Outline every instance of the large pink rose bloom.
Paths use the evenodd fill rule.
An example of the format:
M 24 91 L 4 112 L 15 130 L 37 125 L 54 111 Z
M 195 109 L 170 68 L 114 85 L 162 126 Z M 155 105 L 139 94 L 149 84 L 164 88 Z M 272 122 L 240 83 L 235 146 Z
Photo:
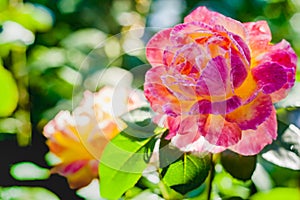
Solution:
M 211 152 L 216 153 L 226 149 L 230 149 L 242 155 L 253 155 L 259 153 L 266 145 L 271 143 L 277 136 L 277 124 L 274 103 L 284 98 L 294 83 L 297 59 L 296 55 L 288 42 L 284 40 L 277 44 L 271 44 L 271 35 L 269 27 L 265 21 L 242 23 L 215 12 L 210 11 L 205 7 L 199 7 L 186 17 L 183 24 L 158 32 L 150 41 L 147 46 L 146 55 L 152 67 L 147 73 L 144 88 L 145 94 L 154 111 L 158 113 L 154 121 L 170 129 L 166 139 L 171 139 L 172 143 L 183 151 Z

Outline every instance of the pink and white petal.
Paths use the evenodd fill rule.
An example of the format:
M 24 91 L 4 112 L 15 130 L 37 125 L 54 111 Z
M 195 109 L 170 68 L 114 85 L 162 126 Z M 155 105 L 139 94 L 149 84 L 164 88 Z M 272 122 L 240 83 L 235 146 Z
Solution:
M 212 26 L 209 25 L 201 22 L 199 21 L 192 21 L 194 22 L 179 24 L 173 27 L 172 31 L 170 33 L 170 41 L 171 41 L 173 45 L 184 45 L 193 42 L 199 37 L 203 35 L 207 37 L 208 36 L 214 34 L 210 31 L 212 31 Z
M 292 48 L 290 44 L 285 40 L 282 40 L 281 42 L 270 47 L 270 53 L 267 54 L 271 59 L 272 62 L 275 62 L 285 67 L 290 68 L 296 69 L 297 65 L 297 56 L 295 52 Z
M 281 90 L 276 91 L 271 94 L 270 95 L 272 99 L 273 104 L 274 103 L 277 103 L 278 102 L 286 97 L 287 97 L 288 94 L 291 89 L 292 86 L 286 85 L 284 86 L 280 89 Z
M 295 80 L 295 76 L 297 64 L 297 56 L 292 48 L 288 42 L 284 40 L 281 41 L 281 42 L 277 44 L 270 47 L 270 51 L 265 54 L 259 62 L 263 63 L 267 61 L 276 63 L 280 65 L 285 70 L 286 74 L 287 81 L 286 82 L 280 89 L 272 93 L 271 95 L 273 103 L 277 102 L 282 99 L 286 97 L 287 94 L 290 89 L 294 84 Z
M 60 164 L 54 167 L 52 170 L 53 173 L 58 173 L 63 176 L 67 176 L 73 174 L 77 172 L 82 168 L 86 166 L 88 164 L 89 160 L 76 160 L 71 163 L 61 164 Z
M 227 31 L 234 33 L 238 35 L 245 40 L 246 38 L 246 32 L 244 28 L 242 23 L 233 19 L 216 12 L 208 10 L 206 7 L 198 7 L 192 12 L 187 16 L 183 19 L 185 23 L 192 22 L 202 22 L 211 26 L 220 25 L 224 27 Z
M 191 108 L 190 107 L 189 114 L 195 115 L 200 114 L 213 114 L 217 115 L 222 114 L 226 114 L 236 109 L 241 106 L 241 99 L 237 96 L 232 96 L 232 97 L 223 101 L 220 101 L 212 102 L 206 99 L 201 100 L 197 101 Z
M 255 129 L 269 117 L 272 111 L 273 106 L 272 101 L 270 96 L 262 93 L 261 93 L 256 96 L 256 98 L 249 103 L 245 105 L 241 106 L 232 112 L 226 115 L 226 120 L 230 122 L 235 123 L 243 130 L 252 129 L 256 130 Z
M 204 130 L 202 134 L 209 143 L 217 146 L 221 146 L 226 147 L 231 146 L 237 143 L 241 138 L 241 130 L 237 124 L 228 122 L 220 115 L 209 115 L 205 125 Z
M 285 68 L 277 63 L 273 62 L 266 62 L 256 67 L 251 70 L 252 74 L 258 85 L 261 90 L 262 88 L 263 93 L 268 94 L 272 93 L 282 88 L 287 82 L 287 72 L 291 70 Z
M 151 104 L 152 109 L 157 112 L 163 113 L 162 108 L 163 104 L 164 106 L 166 101 L 173 104 L 178 104 L 179 106 L 179 103 L 175 96 L 171 93 L 161 81 L 160 77 L 164 74 L 166 74 L 165 68 L 161 66 L 159 67 L 151 68 L 146 74 L 144 88 L 145 97 L 148 99 Z
M 229 33 L 228 34 L 232 42 L 236 47 L 238 50 L 238 51 L 241 55 L 241 56 L 245 61 L 245 62 L 249 67 L 251 60 L 250 50 L 247 44 L 246 45 L 246 41 L 244 40 L 239 36 L 235 34 Z
M 180 116 L 176 117 L 172 117 L 168 116 L 166 118 L 166 123 L 165 127 L 169 129 L 169 132 L 165 139 L 169 140 L 170 139 L 174 137 L 177 133 L 180 126 Z
M 152 66 L 153 67 L 158 66 L 163 64 L 163 53 L 167 46 L 171 45 L 170 41 L 169 40 L 170 33 L 172 29 L 170 28 L 161 31 L 157 33 L 151 38 L 146 47 L 146 55 L 149 62 Z
M 175 53 L 171 63 L 169 64 L 172 66 L 168 69 L 174 71 L 174 74 L 176 69 L 176 74 L 178 73 L 185 74 L 189 74 L 193 70 L 198 73 L 202 70 L 201 69 L 205 67 L 205 66 L 198 68 L 193 69 L 193 66 L 197 63 L 196 59 L 200 57 L 202 57 L 203 59 L 201 63 L 203 65 L 208 62 L 207 53 L 198 45 L 194 43 L 184 45 L 180 47 L 182 48 L 176 49 Z M 179 63 L 183 63 L 185 65 L 178 65 Z M 207 62 L 203 62 L 205 61 L 204 59 L 206 57 Z
M 181 149 L 194 142 L 200 137 L 200 133 L 203 128 L 205 123 L 207 119 L 207 115 L 202 115 L 198 116 L 194 116 L 182 117 L 183 118 L 178 117 L 176 120 L 180 121 L 179 127 L 178 125 L 177 127 L 177 131 L 176 135 L 172 138 L 172 144 Z
M 162 81 L 163 84 L 180 100 L 196 100 L 197 96 L 196 95 L 195 88 L 196 84 L 195 80 L 191 77 L 184 75 L 176 74 L 178 75 L 164 75 L 161 77 Z
M 171 117 L 176 117 L 182 113 L 182 107 L 181 107 L 177 104 L 167 103 L 162 106 L 162 111 L 167 115 Z
M 231 53 L 231 57 L 230 59 L 231 65 L 230 78 L 234 88 L 237 88 L 242 85 L 242 84 L 245 80 L 247 77 L 249 67 L 245 65 L 245 64 L 241 58 L 236 51 L 237 50 L 232 49 Z
M 208 142 L 203 136 L 200 136 L 196 141 L 190 144 L 189 144 L 185 147 L 181 148 L 182 151 L 189 152 L 205 153 L 208 152 L 215 153 L 219 153 L 225 150 L 226 148 L 227 147 L 213 145 Z
M 64 111 L 60 111 L 55 117 L 55 118 L 50 121 L 44 128 L 43 133 L 46 137 L 51 139 L 55 134 L 55 133 L 59 132 L 63 135 L 73 139 L 73 140 L 78 141 L 79 141 L 77 136 L 76 138 L 76 134 L 74 134 L 76 124 L 75 120 L 69 111 L 68 111 L 62 110 Z
M 255 57 L 269 49 L 269 44 L 272 38 L 270 29 L 266 21 L 259 21 L 255 22 L 251 22 L 245 23 L 243 24 L 247 32 L 248 36 L 246 41 L 248 41 L 248 45 L 250 46 L 251 54 L 252 57 Z
M 225 96 L 232 91 L 230 81 L 229 70 L 225 60 L 226 59 L 221 56 L 217 56 L 209 61 L 206 67 L 202 72 L 202 73 L 197 83 L 196 91 L 199 96 L 203 95 L 210 96 Z
M 272 143 L 272 141 L 276 139 L 277 135 L 277 128 L 276 111 L 274 107 L 273 107 L 271 115 L 260 125 L 258 126 L 256 130 L 246 130 L 242 132 L 242 137 L 240 141 L 235 145 L 229 148 L 232 150 L 242 155 L 248 156 L 257 154 L 267 145 Z

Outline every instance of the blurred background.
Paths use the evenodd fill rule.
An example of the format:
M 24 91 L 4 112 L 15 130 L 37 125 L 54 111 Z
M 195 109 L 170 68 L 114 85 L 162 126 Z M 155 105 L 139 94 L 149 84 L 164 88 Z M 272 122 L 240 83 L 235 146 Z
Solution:
M 69 188 L 65 178 L 58 175 L 49 175 L 49 165 L 55 161 L 49 154 L 42 131 L 44 125 L 50 120 L 61 110 L 72 110 L 73 104 L 82 98 L 82 91 L 88 89 L 94 91 L 102 85 L 99 79 L 99 74 L 108 67 L 118 67 L 128 70 L 147 63 L 144 53 L 144 47 L 150 37 L 159 29 L 172 26 L 183 21 L 183 17 L 189 13 L 198 6 L 202 5 L 242 22 L 262 20 L 266 20 L 271 28 L 274 43 L 286 38 L 300 56 L 300 0 L 294 0 L 183 0 L 0 0 L 0 87 L 4 88 L 0 93 L 0 199 L 98 199 L 98 186 L 91 185 L 89 190 L 74 191 Z M 276 166 L 260 158 L 265 173 L 263 181 L 267 181 L 269 187 L 297 187 L 300 178 L 299 171 L 292 170 Z M 300 128 L 300 95 L 295 89 L 291 96 L 286 100 L 277 105 L 282 127 L 291 123 Z M 232 182 L 236 187 L 228 187 L 228 177 L 221 174 L 216 180 L 221 193 L 229 193 L 244 198 L 245 190 L 250 194 L 259 189 Z M 143 83 L 143 75 L 135 79 L 137 87 Z M 300 81 L 300 73 L 298 72 L 296 81 Z

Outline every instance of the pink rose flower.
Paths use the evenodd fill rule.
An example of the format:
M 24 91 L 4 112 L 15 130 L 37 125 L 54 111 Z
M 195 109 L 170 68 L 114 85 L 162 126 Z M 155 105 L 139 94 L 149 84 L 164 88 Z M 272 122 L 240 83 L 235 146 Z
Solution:
M 210 11 L 205 7 L 199 7 L 184 19 L 184 23 L 159 32 L 147 43 L 146 56 L 152 67 L 147 73 L 144 88 L 146 98 L 150 101 L 152 109 L 159 114 L 155 118 L 156 122 L 169 129 L 167 139 L 171 139 L 172 143 L 183 151 L 211 152 L 215 153 L 230 149 L 242 155 L 251 155 L 259 153 L 266 145 L 271 143 L 277 136 L 277 128 L 276 113 L 273 104 L 286 96 L 290 88 L 294 85 L 297 57 L 295 53 L 288 42 L 284 40 L 277 44 L 272 44 L 270 29 L 265 21 L 242 23 L 218 13 Z
M 84 99 L 77 108 L 75 108 L 72 114 L 68 111 L 60 111 L 44 128 L 43 134 L 48 138 L 47 143 L 51 152 L 57 156 L 61 162 L 52 168 L 52 172 L 66 177 L 71 188 L 80 188 L 89 184 L 93 179 L 98 177 L 98 165 L 102 152 L 109 141 L 126 128 L 126 124 L 120 119 L 121 115 L 144 104 L 144 101 L 140 98 L 136 92 L 130 91 L 124 88 L 103 87 L 99 92 L 93 93 L 87 90 L 84 94 Z

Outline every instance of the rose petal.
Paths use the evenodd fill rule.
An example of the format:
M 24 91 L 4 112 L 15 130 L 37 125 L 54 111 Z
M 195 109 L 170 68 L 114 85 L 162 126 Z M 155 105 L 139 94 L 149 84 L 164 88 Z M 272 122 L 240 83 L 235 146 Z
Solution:
M 146 55 L 149 62 L 153 67 L 162 64 L 163 56 L 164 51 L 167 46 L 170 45 L 169 37 L 172 29 L 170 27 L 169 29 L 163 30 L 157 33 L 151 38 L 146 47 Z
M 263 64 L 252 69 L 252 74 L 255 80 L 257 81 L 259 88 L 261 88 L 264 93 L 267 94 L 273 93 L 273 92 L 278 90 L 283 87 L 283 86 L 287 81 L 287 74 L 286 69 L 285 69 L 280 65 L 276 63 L 268 62 L 267 63 L 263 63 Z
M 162 106 L 167 102 L 168 102 L 175 105 L 179 105 L 179 103 L 175 96 L 170 92 L 164 84 L 162 84 L 161 79 L 160 80 L 161 75 L 166 74 L 164 67 L 154 67 L 156 68 L 151 68 L 146 74 L 145 79 L 144 90 L 145 96 L 149 101 L 151 104 L 152 109 L 157 112 L 163 113 Z
M 244 103 L 247 102 L 248 102 L 254 98 L 258 92 L 258 88 L 257 83 L 254 79 L 251 73 L 249 72 L 247 75 L 247 76 L 243 83 L 237 88 L 235 88 L 234 93 L 242 99 Z
M 195 115 L 200 113 L 201 114 L 217 114 L 215 115 L 221 114 L 225 114 L 230 112 L 234 110 L 240 106 L 241 104 L 241 100 L 238 96 L 234 96 L 224 101 L 211 102 L 208 100 L 204 99 L 197 102 L 192 106 L 189 112 L 189 114 Z
M 246 38 L 246 33 L 242 23 L 231 18 L 225 16 L 219 13 L 208 10 L 206 7 L 198 7 L 192 12 L 187 16 L 183 19 L 185 23 L 190 22 L 202 22 L 212 26 L 219 25 L 223 26 L 224 28 L 230 32 L 234 33 L 238 35 L 244 39 Z
M 243 56 L 241 57 L 245 59 L 245 60 L 248 65 L 250 64 L 251 58 L 250 51 L 248 46 L 245 42 L 240 36 L 230 33 L 227 34 L 230 36 L 231 40 L 235 45 L 239 51 L 238 52 Z
M 196 91 L 198 95 L 217 96 L 227 96 L 227 93 L 231 92 L 231 87 L 230 83 L 229 76 L 228 68 L 226 64 L 226 60 L 222 57 L 218 56 L 209 61 L 206 67 L 203 71 L 198 82 L 197 83 Z
M 247 68 L 243 62 L 240 57 L 235 50 L 232 50 L 231 53 L 231 66 L 230 77 L 232 84 L 233 82 L 233 87 L 236 88 L 242 85 L 242 84 L 246 78 L 248 73 Z
M 269 44 L 272 38 L 270 29 L 266 21 L 259 21 L 255 22 L 251 22 L 245 23 L 243 24 L 248 34 L 248 37 L 246 41 L 248 41 L 249 46 L 251 50 L 251 56 L 254 57 L 255 57 L 261 53 L 267 51 L 269 47 Z
M 73 174 L 75 173 L 83 167 L 88 163 L 88 160 L 75 160 L 75 161 L 67 165 L 64 165 L 62 169 L 61 167 L 60 174 L 65 175 Z
M 186 146 L 179 148 L 183 151 L 188 152 L 195 152 L 200 153 L 205 152 L 218 153 L 223 151 L 227 148 L 222 146 L 217 146 L 209 143 L 203 136 L 200 136 L 195 142 L 187 144 Z M 182 136 L 176 136 L 176 140 L 180 141 Z M 175 141 L 175 138 L 174 139 Z
M 297 62 L 297 56 L 292 48 L 288 42 L 284 40 L 281 41 L 281 42 L 275 45 L 271 46 L 270 51 L 262 58 L 261 62 L 264 62 L 269 61 L 277 63 L 282 66 L 285 70 L 287 74 L 287 81 L 281 89 L 272 93 L 271 96 L 274 103 L 286 97 L 288 92 L 293 86 L 295 81 L 295 77 Z
M 188 74 L 191 75 L 191 73 L 196 73 L 198 74 L 201 69 L 205 67 L 204 57 L 205 59 L 206 55 L 206 54 L 203 49 L 199 47 L 200 46 L 194 43 L 190 43 L 183 46 L 179 49 L 176 49 L 176 53 L 175 51 L 174 56 L 172 60 L 168 65 L 172 66 L 167 70 L 172 70 L 173 74 L 174 73 Z M 199 59 L 200 56 L 202 58 L 201 62 L 201 66 L 195 66 L 197 61 L 197 57 Z
M 200 132 L 203 128 L 207 118 L 207 115 L 201 115 L 199 116 L 191 116 L 179 118 L 179 117 L 175 120 L 179 120 L 175 123 L 178 124 L 178 121 L 180 121 L 179 125 L 177 128 L 177 134 L 172 139 L 172 144 L 179 148 L 183 148 L 197 140 L 200 136 Z
M 78 160 L 78 161 L 68 164 L 62 165 L 58 165 L 51 169 L 52 174 L 53 173 L 58 173 L 61 175 L 66 177 L 70 186 L 70 188 L 75 189 L 83 187 L 89 184 L 92 180 L 93 179 L 97 177 L 97 170 L 95 171 L 97 168 L 90 166 L 86 160 Z
M 180 116 L 176 118 L 177 117 L 169 117 L 169 115 L 166 119 L 166 126 L 167 126 L 169 130 L 169 134 L 167 135 L 165 139 L 169 140 L 170 139 L 176 135 L 180 125 Z
M 179 74 L 174 76 L 170 75 L 164 75 L 161 77 L 162 81 L 162 82 L 179 100 L 194 100 L 198 97 L 196 97 L 195 86 L 196 84 L 194 79 L 188 76 L 184 75 L 179 75 Z
M 242 155 L 248 156 L 249 155 L 254 155 L 260 152 L 266 145 L 271 144 L 274 139 L 276 139 L 277 135 L 277 128 L 276 111 L 274 107 L 273 106 L 271 114 L 262 124 L 257 127 L 257 130 L 247 130 L 242 132 L 242 137 L 240 141 L 235 145 L 229 148 L 232 150 Z
M 170 33 L 170 41 L 171 41 L 173 45 L 182 45 L 190 43 L 195 41 L 195 39 L 200 38 L 198 37 L 205 36 L 206 37 L 213 34 L 208 30 L 212 30 L 212 27 L 207 24 L 197 21 L 192 21 L 194 22 L 179 24 L 173 27 L 172 31 Z
M 206 140 L 210 143 L 214 145 L 226 147 L 236 144 L 240 139 L 241 137 L 241 130 L 238 126 L 237 124 L 228 122 L 220 115 L 209 115 L 209 116 L 205 125 L 205 129 L 203 133 L 202 133 Z
M 269 117 L 272 111 L 272 107 L 273 107 L 271 99 L 269 95 L 266 95 L 261 93 L 251 102 L 238 108 L 232 112 L 226 115 L 226 120 L 230 122 L 234 122 L 237 123 L 242 130 L 253 129 L 255 129 Z
M 272 46 L 271 45 L 270 52 L 266 55 L 272 59 L 270 60 L 279 64 L 288 68 L 292 68 L 296 69 L 297 63 L 297 56 L 294 50 L 293 50 L 288 42 L 284 40 L 281 41 L 281 42 Z M 266 59 L 265 57 L 264 59 Z

